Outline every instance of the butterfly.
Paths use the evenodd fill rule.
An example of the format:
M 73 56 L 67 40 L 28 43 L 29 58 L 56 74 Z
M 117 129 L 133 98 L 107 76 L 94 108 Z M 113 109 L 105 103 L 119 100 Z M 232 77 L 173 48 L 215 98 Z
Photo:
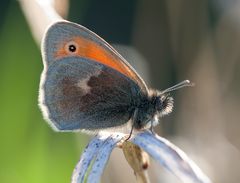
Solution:
M 107 42 L 97 35 L 83 26 L 67 21 L 61 21 L 53 24 L 48 29 L 43 40 L 42 49 L 42 55 L 44 67 L 41 77 L 39 93 L 39 105 L 45 118 L 53 129 L 60 131 L 72 131 L 81 130 L 89 132 L 94 132 L 106 129 L 112 129 L 129 125 L 135 130 L 142 130 L 154 126 L 158 124 L 159 118 L 171 112 L 173 107 L 173 98 L 169 96 L 169 92 L 185 86 L 192 86 L 191 82 L 187 80 L 165 90 L 161 91 L 148 88 L 143 80 L 124 58 L 111 46 Z

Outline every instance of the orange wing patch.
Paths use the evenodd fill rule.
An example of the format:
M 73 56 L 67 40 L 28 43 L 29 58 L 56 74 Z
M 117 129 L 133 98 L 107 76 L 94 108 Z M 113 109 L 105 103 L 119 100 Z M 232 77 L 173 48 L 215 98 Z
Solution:
M 138 81 L 138 77 L 137 79 L 136 76 L 133 71 L 132 71 L 126 66 L 122 62 L 119 58 L 109 51 L 92 41 L 84 38 L 78 37 L 73 37 L 70 41 L 74 41 L 78 46 L 76 53 L 74 53 L 74 55 L 86 58 L 90 59 L 108 66 L 114 69 L 128 77 L 135 81 Z M 66 49 L 65 50 L 65 46 L 69 41 L 64 43 L 62 44 L 60 48 L 55 54 L 55 58 L 60 58 L 68 56 L 73 55 L 73 54 L 68 53 Z

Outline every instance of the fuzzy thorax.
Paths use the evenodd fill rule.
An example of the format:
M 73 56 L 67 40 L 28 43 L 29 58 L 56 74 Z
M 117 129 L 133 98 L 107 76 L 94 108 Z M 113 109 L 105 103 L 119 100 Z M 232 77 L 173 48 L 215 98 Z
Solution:
M 170 94 L 166 93 L 162 94 L 162 93 L 156 90 L 150 90 L 149 95 L 142 98 L 139 104 L 136 108 L 135 110 L 135 114 L 133 117 L 133 125 L 135 129 L 145 129 L 158 124 L 159 118 L 172 112 L 173 106 L 173 98 L 168 95 Z

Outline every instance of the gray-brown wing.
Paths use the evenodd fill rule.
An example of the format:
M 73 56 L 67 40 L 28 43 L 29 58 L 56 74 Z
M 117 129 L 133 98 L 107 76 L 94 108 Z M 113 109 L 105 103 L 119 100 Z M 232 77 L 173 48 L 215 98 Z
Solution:
M 42 78 L 40 93 L 40 105 L 44 115 L 55 129 L 64 131 L 81 129 L 92 130 L 108 128 L 124 125 L 131 117 L 136 106 L 142 95 L 140 87 L 130 79 L 122 74 L 104 65 L 88 59 L 77 57 L 66 57 L 68 58 L 59 59 L 48 68 L 44 72 Z

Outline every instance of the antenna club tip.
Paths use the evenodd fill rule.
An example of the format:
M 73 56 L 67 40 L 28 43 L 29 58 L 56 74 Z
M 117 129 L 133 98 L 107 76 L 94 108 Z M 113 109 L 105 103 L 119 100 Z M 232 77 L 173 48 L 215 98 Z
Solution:
M 196 84 L 189 81 L 191 80 L 185 80 L 173 86 L 162 91 L 161 94 L 162 94 L 172 91 L 185 87 L 187 87 L 191 86 L 191 87 L 195 85 Z
M 193 87 L 191 86 L 195 86 L 195 83 L 190 81 L 191 80 L 186 80 L 184 81 L 187 85 Z

